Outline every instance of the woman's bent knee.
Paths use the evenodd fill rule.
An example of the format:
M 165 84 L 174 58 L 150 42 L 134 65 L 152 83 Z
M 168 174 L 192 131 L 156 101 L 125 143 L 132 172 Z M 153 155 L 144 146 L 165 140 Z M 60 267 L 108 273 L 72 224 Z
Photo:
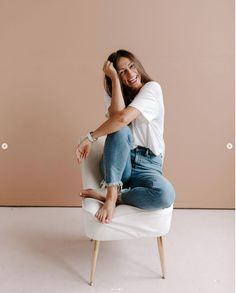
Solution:
M 119 130 L 115 132 L 108 135 L 108 136 L 112 135 L 119 136 L 124 136 L 131 135 L 131 131 L 129 127 L 129 125 L 128 127 L 127 125 L 123 127 Z
M 132 134 L 130 128 L 127 126 L 122 127 L 120 130 L 119 130 L 113 133 L 107 135 L 107 141 L 126 141 L 131 142 L 132 138 Z

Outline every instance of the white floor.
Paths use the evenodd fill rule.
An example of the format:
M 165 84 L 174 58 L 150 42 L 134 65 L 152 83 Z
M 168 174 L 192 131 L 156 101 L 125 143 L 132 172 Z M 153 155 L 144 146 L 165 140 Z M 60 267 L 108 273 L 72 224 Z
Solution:
M 90 271 L 92 242 L 85 237 L 81 221 L 81 208 L 9 208 L 1 207 L 0 212 L 0 293 L 48 293 L 109 292 L 150 293 L 154 292 L 163 293 L 234 293 L 234 274 L 235 270 L 234 261 L 234 210 L 174 210 L 171 232 L 164 238 L 167 277 L 165 280 L 160 278 L 160 263 L 155 239 L 145 239 L 109 242 L 102 243 L 100 248 L 94 286 L 90 287 L 87 283 Z

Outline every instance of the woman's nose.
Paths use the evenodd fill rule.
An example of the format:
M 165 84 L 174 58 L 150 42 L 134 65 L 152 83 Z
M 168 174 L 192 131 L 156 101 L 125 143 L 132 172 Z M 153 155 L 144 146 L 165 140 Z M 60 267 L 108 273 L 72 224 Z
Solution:
M 127 77 L 130 77 L 128 78 L 132 77 L 132 71 L 129 69 L 127 69 Z

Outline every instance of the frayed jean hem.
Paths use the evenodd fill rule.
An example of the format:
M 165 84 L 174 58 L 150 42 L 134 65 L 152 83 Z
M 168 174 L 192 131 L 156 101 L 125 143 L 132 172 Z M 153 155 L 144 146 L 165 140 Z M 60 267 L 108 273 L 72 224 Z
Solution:
M 123 185 L 123 183 L 121 181 L 112 183 L 106 183 L 105 180 L 102 180 L 101 184 L 100 182 L 100 187 L 103 188 L 105 188 L 111 186 L 116 186 L 118 187 L 118 191 L 121 192 Z

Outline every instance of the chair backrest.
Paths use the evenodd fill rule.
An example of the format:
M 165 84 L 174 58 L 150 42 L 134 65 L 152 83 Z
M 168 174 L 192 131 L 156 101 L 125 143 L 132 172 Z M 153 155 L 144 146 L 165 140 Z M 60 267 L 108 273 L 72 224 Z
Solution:
M 104 145 L 106 137 L 107 136 L 102 136 L 104 137 L 100 137 L 97 141 L 92 144 L 92 147 L 89 155 L 87 159 L 82 162 L 81 166 L 81 170 L 82 182 L 83 188 L 92 188 L 94 189 L 99 188 L 99 185 L 102 179 L 103 179 L 101 174 L 100 171 L 99 164 L 102 157 Z M 80 141 L 84 139 L 82 137 Z

